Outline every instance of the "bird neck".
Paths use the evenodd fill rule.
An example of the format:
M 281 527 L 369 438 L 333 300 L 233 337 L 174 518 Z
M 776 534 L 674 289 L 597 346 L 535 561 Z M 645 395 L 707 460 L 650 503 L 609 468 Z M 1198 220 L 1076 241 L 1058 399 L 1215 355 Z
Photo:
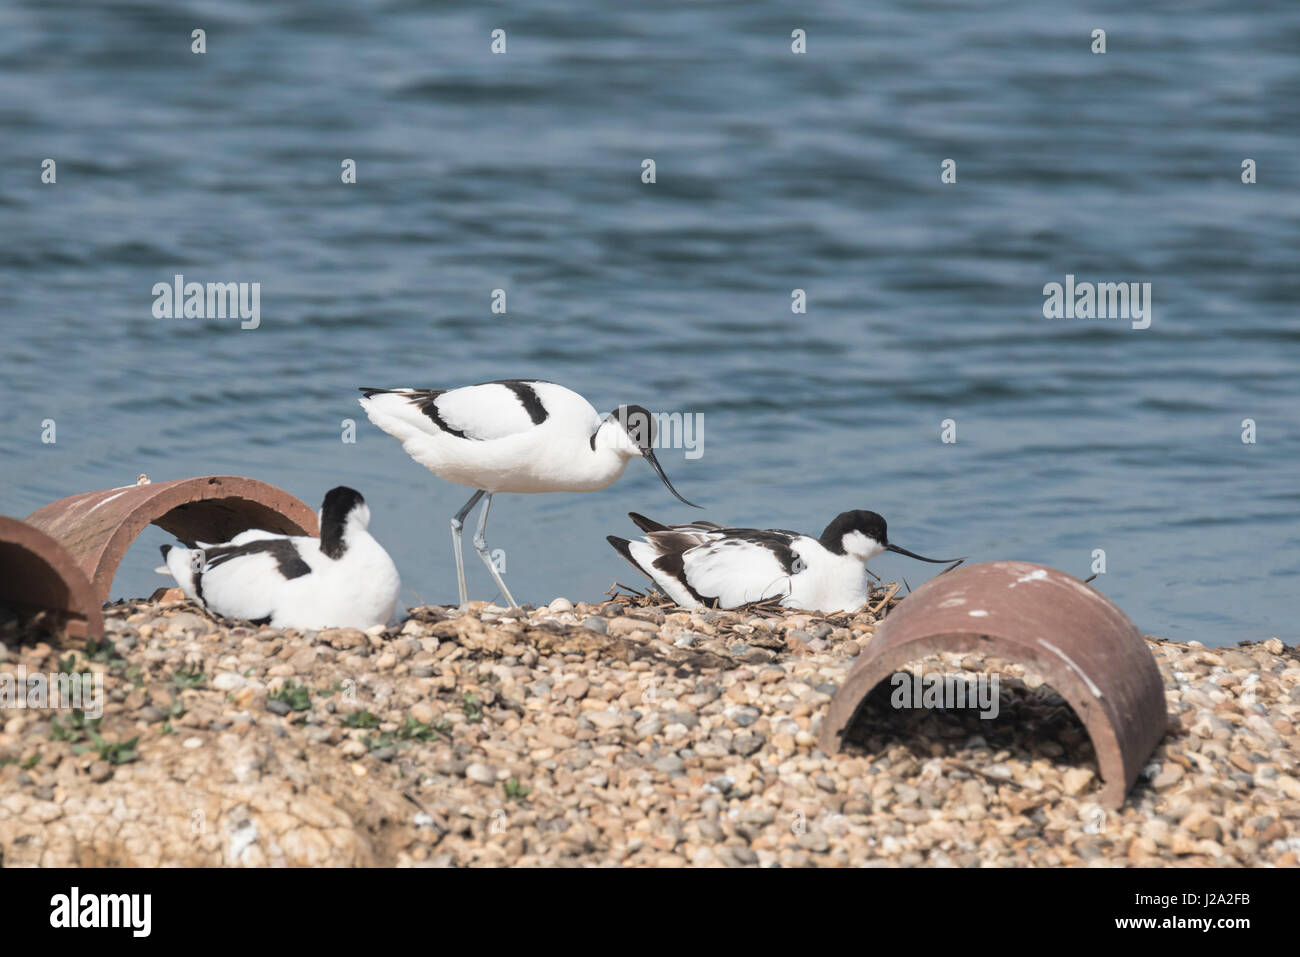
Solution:
M 885 550 L 883 545 L 861 532 L 854 530 L 845 532 L 832 526 L 825 530 L 818 540 L 827 551 L 839 557 L 848 557 L 863 563 L 880 554 Z
M 341 559 L 358 537 L 358 533 L 365 535 L 364 529 L 357 528 L 353 522 L 348 520 L 332 521 L 328 519 L 322 523 L 320 551 L 327 557 L 336 560 Z
M 610 483 L 620 477 L 626 468 L 628 462 L 632 456 L 619 448 L 597 445 L 591 451 L 589 458 L 593 471 L 603 477 L 607 477 Z

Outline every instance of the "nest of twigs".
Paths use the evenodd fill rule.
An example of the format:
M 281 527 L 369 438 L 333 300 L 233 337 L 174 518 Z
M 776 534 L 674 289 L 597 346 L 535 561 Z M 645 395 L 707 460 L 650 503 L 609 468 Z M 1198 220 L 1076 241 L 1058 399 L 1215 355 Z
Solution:
M 772 618 L 782 618 L 795 614 L 810 615 L 835 627 L 848 627 L 856 615 L 870 612 L 878 621 L 902 600 L 900 583 L 868 583 L 868 602 L 860 608 L 847 611 L 830 613 L 786 608 L 780 604 L 781 598 L 774 598 L 729 609 L 713 607 L 713 611 Z M 670 598 L 653 587 L 643 590 L 615 582 L 606 593 L 610 602 L 634 609 L 659 608 L 666 612 L 680 609 Z

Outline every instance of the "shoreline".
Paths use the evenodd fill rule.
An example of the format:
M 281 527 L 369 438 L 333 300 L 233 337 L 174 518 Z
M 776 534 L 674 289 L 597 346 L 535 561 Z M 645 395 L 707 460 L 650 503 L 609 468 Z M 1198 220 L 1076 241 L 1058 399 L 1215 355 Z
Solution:
M 0 624 L 0 672 L 56 673 L 70 656 L 105 676 L 105 715 L 97 727 L 80 726 L 66 711 L 0 710 L 0 862 L 9 866 L 427 865 L 872 866 L 1296 866 L 1300 847 L 1300 653 L 1278 641 L 1214 649 L 1145 636 L 1164 679 L 1170 727 L 1120 811 L 1103 811 L 1088 735 L 1058 695 L 1016 666 L 1001 669 L 1002 716 L 985 722 L 968 713 L 892 712 L 873 703 L 840 755 L 823 755 L 815 740 L 832 694 L 875 628 L 875 617 L 682 610 L 620 595 L 598 605 L 557 600 L 523 616 L 476 601 L 461 609 L 424 605 L 396 628 L 305 632 L 213 621 L 182 600 L 126 601 L 104 607 L 107 646 L 16 644 Z M 973 656 L 936 656 L 947 673 L 992 671 Z

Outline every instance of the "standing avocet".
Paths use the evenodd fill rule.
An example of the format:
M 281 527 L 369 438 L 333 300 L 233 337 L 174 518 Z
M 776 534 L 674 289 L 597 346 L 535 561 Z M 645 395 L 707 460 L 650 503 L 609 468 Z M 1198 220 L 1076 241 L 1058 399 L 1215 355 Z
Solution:
M 289 536 L 253 529 L 237 534 L 230 542 L 213 545 L 199 542 L 196 549 L 161 546 L 166 567 L 157 570 L 172 575 L 188 597 L 218 616 L 294 628 L 354 627 L 363 629 L 388 623 L 396 609 L 401 585 L 397 569 L 385 549 L 368 533 L 369 509 L 361 495 L 351 488 L 337 487 L 326 493 L 320 512 L 321 537 Z
M 633 512 L 628 515 L 645 533 L 645 541 L 632 541 L 608 535 L 607 540 L 629 562 L 658 585 L 677 604 L 690 608 L 715 605 L 725 609 L 776 598 L 785 607 L 826 612 L 856 610 L 867 602 L 866 562 L 887 550 L 926 562 L 945 563 L 964 559 L 928 559 L 888 542 L 885 519 L 873 511 L 853 510 L 838 515 L 817 538 L 786 530 L 734 528 L 706 522 L 667 526 Z
M 677 500 L 692 506 L 673 487 L 654 455 L 655 426 L 653 416 L 640 405 L 622 405 L 603 418 L 586 399 L 563 386 L 540 380 L 503 380 L 447 390 L 362 388 L 360 403 L 373 423 L 400 440 L 409 455 L 441 478 L 477 490 L 451 520 L 460 602 L 467 603 L 467 593 L 460 534 L 469 511 L 486 495 L 473 544 L 507 602 L 517 606 L 491 559 L 484 532 L 492 500 L 495 493 L 583 492 L 606 488 L 622 475 L 630 458 L 644 457 Z

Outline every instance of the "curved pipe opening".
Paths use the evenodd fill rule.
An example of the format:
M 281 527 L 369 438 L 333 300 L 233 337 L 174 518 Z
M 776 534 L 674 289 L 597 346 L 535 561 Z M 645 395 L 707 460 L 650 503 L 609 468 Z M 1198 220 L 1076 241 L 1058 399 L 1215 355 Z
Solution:
M 232 476 L 207 476 L 90 492 L 55 501 L 29 516 L 26 523 L 42 530 L 63 545 L 89 577 L 98 602 L 108 601 L 115 572 L 131 545 L 148 525 L 158 525 L 191 547 L 197 541 L 222 542 L 247 529 L 260 528 L 281 534 L 318 535 L 318 521 L 315 512 L 300 500 L 275 486 L 248 478 Z
M 1104 788 L 1101 803 L 1118 809 L 1151 752 L 1163 736 L 1167 723 L 1163 683 L 1150 651 L 1130 620 L 1109 600 L 1080 581 L 1058 570 L 1021 562 L 996 562 L 966 566 L 932 580 L 905 599 L 885 620 L 833 699 L 821 733 L 822 750 L 835 753 L 875 687 L 908 664 L 941 653 L 977 653 L 992 659 L 1018 663 L 1039 673 L 1068 703 L 1091 738 Z
M 29 620 L 44 613 L 49 617 L 41 623 L 42 630 L 64 631 L 72 637 L 97 639 L 103 635 L 102 611 L 88 579 L 71 555 L 54 540 L 37 529 L 15 519 L 0 516 L 0 604 L 15 611 L 21 619 Z

